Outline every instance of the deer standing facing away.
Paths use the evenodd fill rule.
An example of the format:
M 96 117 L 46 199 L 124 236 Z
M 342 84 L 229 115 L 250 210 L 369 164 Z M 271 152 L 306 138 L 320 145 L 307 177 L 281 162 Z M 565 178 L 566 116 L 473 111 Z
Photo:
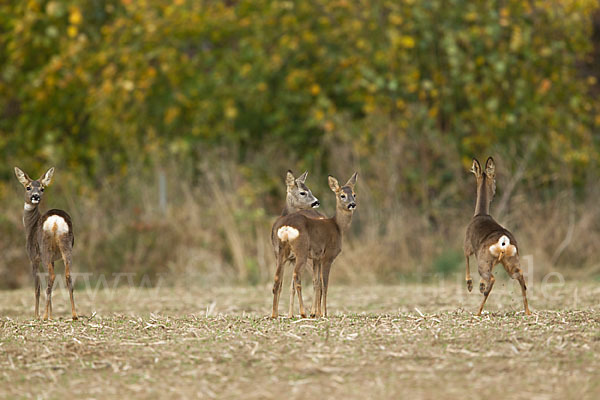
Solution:
M 288 244 L 296 259 L 293 275 L 293 287 L 297 293 L 298 297 L 301 317 L 306 317 L 301 291 L 301 285 L 300 272 L 310 258 L 313 263 L 313 278 L 316 277 L 317 281 L 312 280 L 315 287 L 315 295 L 313 307 L 314 315 L 318 317 L 327 315 L 327 309 L 326 305 L 329 275 L 331 265 L 341 251 L 343 234 L 347 231 L 351 223 L 353 213 L 356 207 L 354 187 L 357 179 L 357 173 L 355 173 L 342 188 L 334 177 L 329 176 L 329 186 L 336 196 L 336 212 L 332 218 L 312 218 L 301 212 L 288 215 L 278 220 L 275 226 L 278 246 L 282 247 Z M 279 251 L 273 289 L 274 294 L 272 315 L 274 319 L 278 314 L 278 305 L 281 288 L 281 281 L 282 267 L 284 262 L 283 253 Z M 293 317 L 293 303 L 290 303 L 289 318 Z
M 77 320 L 74 302 L 72 283 L 70 275 L 74 236 L 71 218 L 65 211 L 57 209 L 50 210 L 41 215 L 38 207 L 41 201 L 45 187 L 50 184 L 54 173 L 54 168 L 50 168 L 39 180 L 33 180 L 19 168 L 15 167 L 15 173 L 18 180 L 25 188 L 25 197 L 23 221 L 26 233 L 26 248 L 31 264 L 35 288 L 35 317 L 39 319 L 40 278 L 38 272 L 39 264 L 48 269 L 48 283 L 46 293 L 46 307 L 43 319 L 49 319 L 52 315 L 52 289 L 55 278 L 54 267 L 54 261 L 62 258 L 65 265 L 65 277 L 70 297 L 72 316 L 73 320 Z
M 305 183 L 308 173 L 307 171 L 297 178 L 294 177 L 292 172 L 288 170 L 286 176 L 286 185 L 287 189 L 286 200 L 286 205 L 282 212 L 281 216 L 276 220 L 272 227 L 271 238 L 276 260 L 278 260 L 281 254 L 283 261 L 281 266 L 282 272 L 286 263 L 292 261 L 295 257 L 288 243 L 280 242 L 277 237 L 276 228 L 280 220 L 293 213 L 300 212 L 309 217 L 314 218 L 326 218 L 325 216 L 314 209 L 319 207 L 320 202 L 312 193 Z M 280 294 L 282 282 L 281 273 L 275 276 L 279 276 L 280 280 L 276 282 L 273 289 L 275 294 L 275 290 L 277 287 L 277 297 Z M 291 286 L 291 302 L 293 302 L 294 284 L 292 279 Z M 313 274 L 313 285 L 316 287 L 318 283 L 318 277 Z
M 479 162 L 474 157 L 471 172 L 475 174 L 477 185 L 477 196 L 475 212 L 467 228 L 464 243 L 464 252 L 466 259 L 466 277 L 467 287 L 470 293 L 473 286 L 470 274 L 469 257 L 475 253 L 478 264 L 478 270 L 481 278 L 480 283 L 480 291 L 484 296 L 477 315 L 481 315 L 485 303 L 491 291 L 495 281 L 492 271 L 496 264 L 501 263 L 511 278 L 517 279 L 521 287 L 525 314 L 530 315 L 526 294 L 526 286 L 520 266 L 517 243 L 512 233 L 496 222 L 489 214 L 490 204 L 495 194 L 495 162 L 490 156 L 486 162 L 485 171 L 483 171 Z

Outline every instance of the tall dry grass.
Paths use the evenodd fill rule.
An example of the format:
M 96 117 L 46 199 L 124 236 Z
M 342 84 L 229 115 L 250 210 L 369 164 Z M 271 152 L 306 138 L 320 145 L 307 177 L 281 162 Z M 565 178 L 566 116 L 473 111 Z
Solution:
M 164 283 L 200 285 L 249 284 L 267 283 L 272 279 L 274 259 L 269 238 L 271 225 L 283 205 L 285 190 L 283 180 L 287 167 L 300 172 L 301 162 L 286 166 L 286 156 L 277 155 L 276 149 L 265 149 L 262 167 L 256 159 L 250 164 L 236 163 L 221 155 L 212 158 L 204 155 L 194 162 L 162 162 L 160 168 L 141 173 L 144 169 L 131 168 L 129 175 L 118 181 L 99 181 L 98 186 L 75 193 L 57 169 L 54 184 L 46 192 L 43 208 L 65 208 L 73 217 L 76 237 L 74 255 L 74 271 L 91 273 L 92 280 L 103 275 L 109 281 L 117 273 L 133 273 L 138 282 L 146 275 L 146 284 Z M 475 200 L 475 182 L 457 151 L 445 145 L 443 137 L 431 137 L 419 132 L 401 132 L 391 125 L 372 125 L 382 133 L 374 154 L 367 157 L 362 143 L 343 129 L 343 121 L 339 121 L 342 128 L 324 147 L 323 154 L 333 167 L 333 171 L 312 170 L 307 183 L 323 203 L 322 211 L 330 215 L 334 209 L 334 197 L 327 186 L 326 174 L 331 173 L 341 180 L 348 179 L 355 169 L 359 172 L 357 189 L 359 206 L 342 251 L 332 270 L 333 282 L 356 283 L 393 283 L 402 280 L 438 279 L 463 273 L 462 242 L 465 228 L 473 212 Z M 589 183 L 587 193 L 576 193 L 568 187 L 545 193 L 535 181 L 526 179 L 527 160 L 508 154 L 495 154 L 498 167 L 498 193 L 492 207 L 492 214 L 516 234 L 522 255 L 533 262 L 534 279 L 541 279 L 550 271 L 581 277 L 600 276 L 600 210 L 596 204 L 599 190 Z M 22 187 L 14 180 L 14 196 L 4 200 L 0 222 L 0 287 L 12 288 L 30 284 L 29 264 L 26 257 L 22 218 Z M 271 164 L 270 182 L 274 182 L 275 190 L 262 186 Z

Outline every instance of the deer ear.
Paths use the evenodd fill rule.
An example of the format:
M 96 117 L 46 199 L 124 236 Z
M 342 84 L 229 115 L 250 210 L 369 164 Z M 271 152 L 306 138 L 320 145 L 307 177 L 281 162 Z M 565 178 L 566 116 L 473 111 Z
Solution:
M 288 170 L 286 176 L 286 186 L 289 188 L 294 186 L 295 184 L 295 178 L 292 173 L 291 170 Z
M 308 171 L 305 171 L 301 176 L 296 179 L 302 183 L 305 183 L 306 177 L 307 179 Z
M 54 167 L 52 167 L 39 179 L 43 186 L 47 186 L 51 183 L 54 172 Z
M 357 172 L 355 172 L 348 181 L 345 185 L 346 186 L 351 187 L 349 188 L 353 189 L 357 181 Z
M 15 174 L 20 183 L 25 187 L 29 185 L 32 181 L 26 173 L 17 167 L 14 167 Z
M 477 177 L 479 177 L 482 175 L 482 171 L 481 166 L 479 162 L 476 158 L 473 158 L 473 162 L 472 167 L 470 171 Z
M 492 157 L 489 157 L 486 162 L 485 172 L 486 172 L 487 177 L 491 178 L 495 178 L 495 163 Z
M 330 175 L 328 177 L 329 188 L 330 186 L 331 190 L 337 193 L 340 189 L 339 183 L 337 179 Z

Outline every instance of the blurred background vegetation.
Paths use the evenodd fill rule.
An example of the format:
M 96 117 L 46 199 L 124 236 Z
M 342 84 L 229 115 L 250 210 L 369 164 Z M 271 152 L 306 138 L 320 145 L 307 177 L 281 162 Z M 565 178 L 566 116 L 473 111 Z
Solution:
M 380 282 L 463 273 L 462 236 L 474 208 L 475 183 L 468 171 L 472 157 L 494 156 L 498 165 L 498 191 L 491 213 L 516 233 L 523 254 L 532 255 L 537 279 L 550 270 L 581 276 L 600 276 L 599 160 L 600 138 L 600 17 L 598 0 L 398 1 L 329 0 L 293 1 L 242 0 L 216 1 L 182 0 L 13 0 L 0 3 L 0 287 L 16 287 L 30 283 L 22 226 L 22 190 L 11 170 L 16 164 L 36 178 L 52 165 L 56 167 L 55 181 L 44 202 L 47 208 L 64 207 L 74 217 L 76 233 L 75 270 L 97 273 L 165 274 L 172 279 L 201 284 L 253 284 L 271 281 L 274 261 L 269 241 L 270 225 L 284 204 L 284 171 L 311 171 L 307 183 L 324 204 L 323 211 L 333 213 L 333 197 L 326 184 L 327 173 L 345 181 L 356 169 L 360 202 L 351 233 L 332 273 L 339 282 Z

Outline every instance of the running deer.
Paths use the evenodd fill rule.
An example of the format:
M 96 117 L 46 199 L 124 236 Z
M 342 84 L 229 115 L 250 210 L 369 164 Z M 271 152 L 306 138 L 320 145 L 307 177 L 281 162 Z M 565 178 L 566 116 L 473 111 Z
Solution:
M 495 281 L 492 271 L 496 264 L 501 263 L 511 278 L 518 280 L 521 287 L 525 314 L 530 315 L 526 293 L 526 286 L 520 266 L 517 242 L 511 232 L 500 225 L 489 215 L 490 204 L 494 197 L 496 188 L 495 179 L 495 162 L 490 156 L 486 162 L 484 172 L 478 160 L 474 158 L 471 171 L 476 176 L 477 190 L 477 196 L 475 212 L 467 228 L 464 243 L 464 252 L 466 259 L 466 282 L 469 293 L 472 289 L 473 285 L 470 274 L 469 257 L 475 253 L 478 264 L 478 270 L 481 278 L 480 283 L 480 291 L 484 296 L 477 315 L 481 315 L 485 303 L 491 291 Z
M 278 220 L 275 227 L 277 233 L 276 242 L 280 251 L 277 254 L 277 265 L 273 288 L 273 303 L 272 318 L 276 318 L 278 314 L 278 305 L 281 292 L 282 268 L 285 261 L 285 253 L 280 250 L 288 246 L 295 255 L 296 259 L 293 274 L 292 286 L 298 296 L 301 317 L 306 317 L 301 290 L 300 272 L 310 258 L 313 263 L 313 283 L 315 291 L 312 313 L 316 317 L 327 316 L 327 294 L 330 268 L 333 262 L 341 251 L 343 235 L 350 227 L 353 213 L 356 208 L 354 187 L 358 178 L 355 172 L 345 185 L 341 187 L 336 179 L 330 175 L 328 179 L 330 188 L 336 194 L 336 212 L 332 218 L 312 218 L 301 212 L 288 215 Z M 289 312 L 289 318 L 293 317 L 293 298 L 294 290 L 292 290 Z
M 15 173 L 18 180 L 25 188 L 25 197 L 23 223 L 26 231 L 26 250 L 31 263 L 35 289 L 35 317 L 39 319 L 40 278 L 38 272 L 39 264 L 48 269 L 48 283 L 46 293 L 46 307 L 43 319 L 46 320 L 52 318 L 52 289 L 55 278 L 54 267 L 54 261 L 62 259 L 65 265 L 65 276 L 70 298 L 72 316 L 73 320 L 77 320 L 77 316 L 74 303 L 72 283 L 70 274 L 74 236 L 71 218 L 65 211 L 57 209 L 50 210 L 42 215 L 38 207 L 41 202 L 44 190 L 51 182 L 55 168 L 50 168 L 39 180 L 33 180 L 19 168 L 15 167 Z
M 286 216 L 296 212 L 301 212 L 305 215 L 312 218 L 326 218 L 325 216 L 314 209 L 319 207 L 320 202 L 312 193 L 305 183 L 309 171 L 305 171 L 300 177 L 295 178 L 292 172 L 288 170 L 286 176 L 286 185 L 287 189 L 286 200 L 286 204 L 281 215 L 272 226 L 271 239 L 276 259 L 278 259 L 280 252 L 283 259 L 282 271 L 286 262 L 291 262 L 295 257 L 288 244 L 280 244 L 276 234 L 276 227 L 279 221 Z M 313 273 L 313 285 L 316 286 L 317 282 L 317 278 Z M 294 289 L 292 279 L 291 287 L 292 297 Z

